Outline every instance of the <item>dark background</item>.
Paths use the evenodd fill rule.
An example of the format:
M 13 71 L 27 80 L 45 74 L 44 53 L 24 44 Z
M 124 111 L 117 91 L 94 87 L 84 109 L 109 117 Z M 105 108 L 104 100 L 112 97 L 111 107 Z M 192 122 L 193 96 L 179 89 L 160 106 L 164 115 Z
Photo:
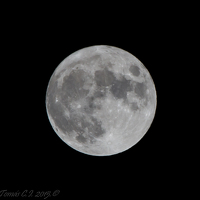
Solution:
M 172 103 L 169 79 L 174 80 L 169 68 L 177 55 L 175 50 L 179 44 L 179 35 L 176 31 L 180 25 L 175 8 L 170 7 L 170 15 L 165 5 L 156 10 L 157 5 L 143 5 L 139 6 L 121 5 L 111 7 L 99 5 L 93 5 L 95 9 L 87 9 L 81 5 L 72 6 L 66 5 L 61 5 L 57 8 L 50 4 L 36 6 L 27 4 L 25 9 L 15 9 L 14 4 L 3 18 L 5 35 L 1 40 L 7 43 L 4 53 L 9 54 L 7 61 L 12 68 L 11 72 L 12 81 L 7 92 L 10 97 L 9 109 L 4 116 L 7 131 L 2 131 L 1 144 L 1 166 L 0 189 L 6 189 L 10 191 L 24 190 L 47 191 L 61 190 L 57 198 L 61 197 L 70 198 L 71 194 L 75 199 L 79 197 L 100 198 L 111 198 L 120 195 L 125 199 L 131 196 L 131 198 L 144 195 L 157 196 L 158 189 L 167 195 L 165 183 L 170 179 L 172 171 L 177 171 L 173 164 L 174 158 L 170 152 L 171 142 L 168 135 L 175 133 L 168 128 L 174 123 L 172 119 L 166 118 L 170 113 L 170 107 Z M 98 157 L 86 155 L 75 150 L 66 145 L 56 134 L 53 130 L 47 116 L 45 104 L 46 91 L 51 75 L 62 60 L 75 51 L 93 45 L 109 45 L 118 47 L 131 53 L 139 59 L 146 67 L 152 76 L 157 92 L 157 108 L 154 120 L 149 130 L 141 141 L 129 150 L 112 156 Z M 80 12 L 77 7 L 82 8 Z

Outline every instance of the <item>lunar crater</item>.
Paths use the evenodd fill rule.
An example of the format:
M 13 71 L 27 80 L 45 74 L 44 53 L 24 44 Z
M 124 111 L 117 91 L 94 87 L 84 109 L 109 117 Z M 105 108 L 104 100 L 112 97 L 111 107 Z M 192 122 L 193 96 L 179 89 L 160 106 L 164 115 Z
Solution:
M 129 53 L 116 47 L 108 47 L 103 45 L 85 48 L 74 53 L 64 60 L 55 71 L 51 78 L 47 89 L 46 98 L 46 107 L 49 119 L 55 131 L 63 141 L 73 148 L 81 152 L 91 155 L 112 155 L 127 150 L 137 143 L 146 133 L 152 122 L 156 107 L 156 96 L 155 87 L 149 73 L 139 60 Z

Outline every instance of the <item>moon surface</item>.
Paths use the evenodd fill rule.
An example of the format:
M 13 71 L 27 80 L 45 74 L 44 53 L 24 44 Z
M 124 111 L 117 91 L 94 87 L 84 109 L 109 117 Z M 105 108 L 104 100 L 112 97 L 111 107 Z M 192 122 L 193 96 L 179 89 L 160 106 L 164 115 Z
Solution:
M 54 130 L 61 139 L 72 148 L 87 155 L 100 156 L 107 156 L 117 154 L 129 149 L 141 140 L 151 126 L 155 115 L 157 100 L 155 86 L 149 72 L 141 62 L 134 56 L 126 51 L 116 47 L 103 45 L 84 48 L 73 53 L 63 60 L 54 71 L 49 81 L 46 93 L 46 111 L 51 124 Z

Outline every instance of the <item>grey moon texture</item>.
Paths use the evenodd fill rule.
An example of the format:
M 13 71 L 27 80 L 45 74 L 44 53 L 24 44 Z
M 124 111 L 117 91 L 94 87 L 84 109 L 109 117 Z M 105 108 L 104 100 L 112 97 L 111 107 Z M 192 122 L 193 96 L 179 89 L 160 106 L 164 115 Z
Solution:
M 72 148 L 87 155 L 100 156 L 105 156 L 117 154 L 129 149 L 141 140 L 151 126 L 155 115 L 157 100 L 155 85 L 149 72 L 146 68 L 135 56 L 124 50 L 113 46 L 100 45 L 83 48 L 73 53 L 63 60 L 54 71 L 49 81 L 46 93 L 46 109 L 49 120 L 54 130 L 63 141 Z

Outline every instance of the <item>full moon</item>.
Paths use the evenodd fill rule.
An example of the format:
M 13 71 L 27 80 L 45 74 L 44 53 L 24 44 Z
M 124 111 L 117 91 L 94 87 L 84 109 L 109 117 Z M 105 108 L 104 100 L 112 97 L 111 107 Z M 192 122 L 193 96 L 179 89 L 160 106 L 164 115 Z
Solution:
M 46 93 L 46 109 L 49 120 L 56 134 L 69 146 L 77 151 L 88 155 L 99 156 L 109 156 L 123 152 L 131 148 L 141 140 L 151 126 L 155 115 L 157 100 L 155 85 L 149 72 L 141 62 L 134 56 L 128 52 L 117 47 L 101 45 L 83 48 L 73 53 L 63 60 L 54 71 L 49 81 Z

